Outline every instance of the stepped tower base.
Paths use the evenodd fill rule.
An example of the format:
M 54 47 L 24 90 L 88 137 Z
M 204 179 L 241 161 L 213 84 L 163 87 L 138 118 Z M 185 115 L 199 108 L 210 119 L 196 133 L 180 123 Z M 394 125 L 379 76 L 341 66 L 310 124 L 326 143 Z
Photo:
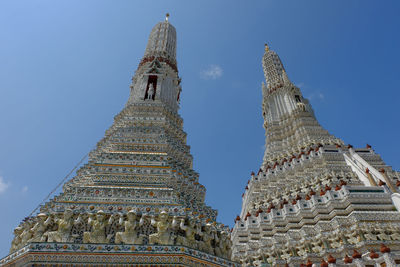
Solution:
M 31 243 L 6 257 L 0 261 L 1 266 L 60 266 L 120 266 L 185 266 L 240 266 L 228 260 L 205 253 L 197 250 L 182 246 L 152 245 L 121 245 L 99 244 L 53 243 Z

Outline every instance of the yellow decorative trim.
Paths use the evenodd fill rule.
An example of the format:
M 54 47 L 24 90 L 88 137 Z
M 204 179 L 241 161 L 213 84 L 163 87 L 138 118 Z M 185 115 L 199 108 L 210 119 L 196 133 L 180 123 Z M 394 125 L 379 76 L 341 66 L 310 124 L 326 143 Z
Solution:
M 135 151 L 114 151 L 108 150 L 110 151 L 106 151 L 110 153 L 125 154 L 142 154 L 159 155 L 167 155 L 167 153 L 163 152 L 151 152 Z
M 93 165 L 97 166 L 114 167 L 130 167 L 147 168 L 157 168 L 166 169 L 170 169 L 170 167 L 169 166 L 165 166 L 149 165 L 137 165 L 119 164 L 100 164 L 96 163 Z
M 110 144 L 118 145 L 135 146 L 167 146 L 167 144 L 161 144 L 145 143 L 124 143 L 114 142 Z
M 179 206 L 179 204 L 161 203 L 160 202 L 156 203 L 152 203 L 126 202 L 102 202 L 84 201 L 57 201 L 57 203 L 72 203 L 89 204 L 127 204 L 131 205 L 137 203 L 135 204 L 142 205 L 148 205 L 157 206 L 161 205 L 174 206 Z

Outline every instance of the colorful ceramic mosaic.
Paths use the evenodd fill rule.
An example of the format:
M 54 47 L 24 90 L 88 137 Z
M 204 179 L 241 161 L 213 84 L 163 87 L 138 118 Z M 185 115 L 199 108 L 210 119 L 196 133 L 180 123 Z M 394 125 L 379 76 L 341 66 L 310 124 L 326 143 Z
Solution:
M 162 266 L 174 264 L 182 264 L 182 266 L 238 266 L 238 264 L 222 258 L 190 248 L 182 246 L 154 245 L 121 245 L 99 244 L 50 243 L 31 243 L 5 258 L 0 261 L 1 264 L 22 266 L 24 264 L 38 264 L 39 267 L 43 264 L 70 264 L 85 266 L 85 264 L 116 264 L 124 264 L 119 266 L 126 266 L 133 263 L 137 266 L 137 264 L 154 264 L 158 266 Z

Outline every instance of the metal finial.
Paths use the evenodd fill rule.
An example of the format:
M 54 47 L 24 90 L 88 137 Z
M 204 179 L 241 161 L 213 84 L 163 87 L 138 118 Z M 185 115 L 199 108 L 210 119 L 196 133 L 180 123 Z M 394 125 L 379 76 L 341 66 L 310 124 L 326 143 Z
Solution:
M 168 13 L 166 13 L 166 16 L 165 20 L 167 23 L 170 15 L 169 13 Z
M 269 51 L 269 47 L 267 43 L 265 43 L 265 51 Z

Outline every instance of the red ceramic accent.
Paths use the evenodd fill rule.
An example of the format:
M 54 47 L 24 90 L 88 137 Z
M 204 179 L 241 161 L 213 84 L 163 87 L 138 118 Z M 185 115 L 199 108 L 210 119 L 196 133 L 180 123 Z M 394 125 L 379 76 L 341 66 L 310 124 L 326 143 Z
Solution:
M 343 261 L 348 264 L 348 263 L 352 263 L 352 258 L 351 258 L 347 255 L 346 254 Z
M 379 258 L 379 253 L 378 255 L 375 251 L 374 253 L 374 250 L 370 250 L 369 256 L 372 260 L 373 259 Z
M 331 190 L 331 187 L 327 185 L 325 187 L 325 191 L 327 191 Z
M 390 253 L 391 249 L 390 251 L 390 247 L 389 249 L 385 244 L 381 244 L 381 245 L 380 249 L 381 253 Z
M 353 253 L 352 257 L 355 259 L 361 258 L 361 254 L 356 250 L 354 250 Z
M 336 258 L 335 258 L 330 254 L 329 254 L 327 259 L 328 261 L 328 263 L 332 263 L 332 264 L 336 263 Z

